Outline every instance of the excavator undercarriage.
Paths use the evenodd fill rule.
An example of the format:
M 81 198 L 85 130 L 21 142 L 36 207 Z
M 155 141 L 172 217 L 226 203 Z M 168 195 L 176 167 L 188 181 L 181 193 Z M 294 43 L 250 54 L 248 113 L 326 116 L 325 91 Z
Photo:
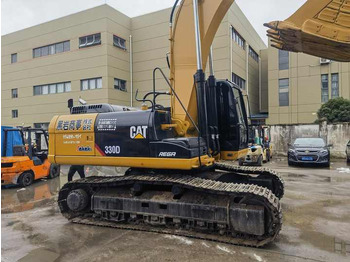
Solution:
M 259 247 L 271 242 L 278 234 L 282 225 L 282 214 L 278 196 L 283 196 L 283 181 L 273 172 L 260 168 L 241 168 L 228 163 L 220 164 L 213 169 L 205 172 L 187 174 L 183 172 L 164 172 L 136 169 L 129 169 L 125 176 L 115 177 L 90 177 L 72 182 L 65 185 L 60 192 L 58 202 L 62 214 L 72 222 L 84 224 L 172 234 L 236 244 Z M 276 175 L 274 180 L 272 191 L 267 187 L 258 185 L 262 180 L 248 181 L 247 172 L 268 176 Z M 241 179 L 237 179 L 238 171 L 242 171 Z M 239 180 L 244 179 L 247 183 L 243 183 Z

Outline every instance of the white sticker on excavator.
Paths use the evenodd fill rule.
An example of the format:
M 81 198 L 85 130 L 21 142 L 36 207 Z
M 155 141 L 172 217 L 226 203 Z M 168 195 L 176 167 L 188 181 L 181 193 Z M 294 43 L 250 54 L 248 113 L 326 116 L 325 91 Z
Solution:
M 131 126 L 130 129 L 130 138 L 135 139 L 146 139 L 147 133 L 147 126 Z

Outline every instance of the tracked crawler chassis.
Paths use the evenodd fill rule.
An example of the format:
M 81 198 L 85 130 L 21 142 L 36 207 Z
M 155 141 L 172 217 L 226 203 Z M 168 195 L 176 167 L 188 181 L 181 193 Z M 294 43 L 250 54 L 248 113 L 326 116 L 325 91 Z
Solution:
M 130 169 L 124 177 L 91 177 L 68 183 L 60 190 L 58 202 L 62 214 L 72 222 L 85 224 L 173 234 L 243 245 L 256 246 L 262 246 L 275 239 L 281 229 L 282 217 L 279 199 L 268 188 L 252 184 L 234 183 L 237 174 L 227 172 L 219 170 L 204 173 L 188 175 L 178 174 L 157 174 Z M 226 169 L 235 169 L 240 168 L 232 165 L 225 164 Z M 205 179 L 198 176 L 205 176 Z

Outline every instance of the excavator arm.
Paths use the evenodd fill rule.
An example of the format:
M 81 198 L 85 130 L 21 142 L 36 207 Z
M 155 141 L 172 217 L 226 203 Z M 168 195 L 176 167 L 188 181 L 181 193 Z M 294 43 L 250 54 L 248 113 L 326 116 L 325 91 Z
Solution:
M 170 31 L 171 51 L 170 76 L 172 86 L 185 107 L 194 120 L 197 121 L 197 105 L 196 92 L 194 78 L 194 74 L 198 68 L 197 67 L 196 44 L 195 33 L 193 0 L 183 0 L 178 8 L 173 26 Z M 235 0 L 200 0 L 198 3 L 198 11 L 200 32 L 202 60 L 202 68 L 205 69 L 211 46 L 216 33 L 221 22 L 232 4 Z M 181 106 L 178 100 L 173 96 L 172 105 L 172 117 L 174 122 L 186 129 L 189 125 L 188 117 Z M 185 135 L 185 132 L 179 135 Z
M 266 34 L 271 38 L 272 46 L 282 50 L 297 52 L 302 52 L 307 54 L 342 62 L 350 62 L 350 0 L 308 0 L 299 10 L 290 17 L 284 21 L 276 21 L 265 24 L 269 29 Z

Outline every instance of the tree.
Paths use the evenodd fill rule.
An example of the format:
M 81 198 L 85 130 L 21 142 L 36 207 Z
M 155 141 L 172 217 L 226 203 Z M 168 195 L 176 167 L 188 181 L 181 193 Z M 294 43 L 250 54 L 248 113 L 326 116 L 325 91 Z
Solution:
M 317 113 L 318 118 L 317 122 L 326 121 L 329 123 L 344 122 L 350 122 L 350 100 L 340 97 L 338 98 L 332 99 L 330 100 L 326 103 L 321 106 Z

